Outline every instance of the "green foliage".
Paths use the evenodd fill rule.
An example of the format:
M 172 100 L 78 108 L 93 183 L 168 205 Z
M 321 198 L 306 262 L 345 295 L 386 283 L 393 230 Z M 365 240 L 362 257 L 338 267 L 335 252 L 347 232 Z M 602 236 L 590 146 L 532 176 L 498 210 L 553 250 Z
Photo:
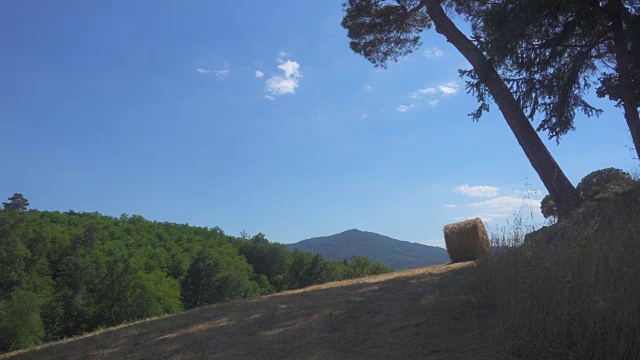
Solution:
M 327 282 L 387 273 L 395 270 L 378 262 L 373 263 L 366 257 L 352 257 L 351 261 L 345 260 L 342 262 L 334 262 L 326 260 L 319 254 L 304 253 L 296 249 L 292 254 L 292 262 L 286 277 L 288 279 L 287 283 L 294 288 L 299 288 Z
M 630 187 L 634 183 L 629 173 L 619 169 L 613 168 L 606 168 L 601 170 L 593 171 L 582 179 L 576 188 L 584 198 L 595 198 L 601 195 L 604 195 L 609 192 L 624 189 Z
M 27 247 L 21 242 L 19 237 L 10 232 L 10 219 L 6 219 L 6 223 L 0 223 L 0 235 L 2 239 L 0 243 L 0 298 L 5 298 L 13 290 L 25 284 L 27 276 L 26 269 L 27 261 L 30 257 L 30 253 Z M 3 217 L 8 218 L 8 216 Z
M 620 85 L 617 72 L 608 72 L 616 67 L 614 47 L 613 23 L 615 16 L 611 9 L 611 1 L 606 2 L 575 0 L 532 0 L 498 1 L 479 0 L 463 2 L 459 9 L 470 17 L 474 38 L 482 51 L 491 59 L 492 63 L 500 72 L 531 121 L 540 120 L 538 131 L 547 131 L 550 138 L 559 139 L 574 128 L 574 120 L 578 111 L 588 116 L 600 115 L 602 111 L 589 104 L 584 96 L 593 85 L 599 85 L 597 93 L 600 97 L 608 96 L 613 100 L 621 102 Z M 640 84 L 637 80 L 640 67 L 640 57 L 635 49 L 639 48 L 637 35 L 640 31 L 638 9 L 638 3 L 628 1 L 626 5 L 632 9 L 624 18 L 627 34 L 627 46 L 632 63 L 631 70 L 636 98 L 640 92 Z M 481 84 L 473 72 L 465 72 L 470 88 L 478 89 Z M 478 98 L 487 110 L 488 105 L 485 99 Z
M 286 276 L 288 285 L 292 288 L 300 288 L 335 280 L 338 279 L 337 274 L 332 274 L 322 256 L 318 254 L 314 255 L 309 253 L 304 253 L 296 249 L 291 255 L 292 258 L 290 267 Z
M 630 59 L 631 65 L 629 69 L 631 73 L 631 78 L 636 104 L 640 107 L 640 14 L 638 11 L 638 5 L 635 5 L 635 12 L 626 14 L 625 21 Z M 596 93 L 600 98 L 608 97 L 610 100 L 615 101 L 617 106 L 622 107 L 622 96 L 620 88 L 620 80 L 618 74 L 614 72 L 606 72 L 598 79 L 599 83 Z
M 386 266 L 381 263 L 377 262 L 372 262 L 369 258 L 360 256 L 359 257 L 353 256 L 350 261 L 346 260 L 342 263 L 345 265 L 345 270 L 344 278 L 356 278 L 369 275 L 378 274 L 388 273 L 394 271 L 394 269 Z
M 344 3 L 345 15 L 342 21 L 342 26 L 348 30 L 348 36 L 351 40 L 350 46 L 353 51 L 362 55 L 376 66 L 385 67 L 389 60 L 396 62 L 398 58 L 408 55 L 420 46 L 420 32 L 432 26 L 425 12 L 412 10 L 422 8 L 420 0 L 379 1 L 371 0 L 350 0 Z
M 548 131 L 550 138 L 559 138 L 574 128 L 572 123 L 578 110 L 589 116 L 598 115 L 602 112 L 584 100 L 583 95 L 593 84 L 592 76 L 597 72 L 599 61 L 611 61 L 611 28 L 606 18 L 606 12 L 597 3 L 578 0 L 566 0 L 472 1 L 450 0 L 439 3 L 471 21 L 474 41 L 500 73 L 524 111 L 531 120 L 540 117 L 539 131 Z M 420 46 L 420 34 L 431 27 L 426 1 L 412 0 L 395 1 L 349 0 L 344 3 L 345 15 L 341 25 L 347 29 L 351 49 L 376 65 L 384 67 L 389 60 L 393 61 L 414 51 Z M 492 97 L 476 70 L 460 70 L 460 75 L 468 79 L 468 89 L 477 97 L 480 107 L 469 115 L 477 121 L 488 108 Z M 600 91 L 604 94 L 611 94 L 618 82 L 608 78 L 611 85 Z
M 243 297 L 247 292 L 249 288 L 247 273 L 237 272 L 226 270 L 221 259 L 209 249 L 203 249 L 197 255 L 187 273 L 183 287 L 183 299 L 186 308 L 191 308 L 223 301 L 235 300 Z
M 523 109 L 532 121 L 538 117 L 541 121 L 537 131 L 548 131 L 549 137 L 558 139 L 569 131 L 574 130 L 573 122 L 577 109 L 589 116 L 598 115 L 601 111 L 588 104 L 583 98 L 583 94 L 590 86 L 590 78 L 597 68 L 592 54 L 596 50 L 587 46 L 600 36 L 603 30 L 599 23 L 600 19 L 595 13 L 588 11 L 587 6 L 579 6 L 577 1 L 551 0 L 538 1 L 523 0 L 510 2 L 502 1 L 491 2 L 479 1 L 467 6 L 466 10 L 472 15 L 474 36 L 479 46 L 492 60 L 495 67 L 500 70 Z M 470 77 L 470 84 L 475 84 L 478 80 Z M 563 44 L 575 44 L 575 46 L 560 46 Z M 600 46 L 595 43 L 592 47 Z
M 22 348 L 39 344 L 41 343 L 44 336 L 43 324 L 40 315 L 40 307 L 43 301 L 33 292 L 20 290 L 16 290 L 10 294 L 9 298 L 5 301 L 0 303 L 0 348 L 9 350 Z
M 22 194 L 18 193 L 15 193 L 12 197 L 8 198 L 9 202 L 3 202 L 4 209 L 7 210 L 20 211 L 18 212 L 26 211 L 28 206 L 29 206 L 29 202 L 24 198 Z
M 221 265 L 209 252 L 202 252 L 194 261 L 189 269 L 183 285 L 183 293 L 182 298 L 186 308 L 188 309 L 202 305 L 214 303 L 216 295 L 216 287 L 215 277 L 220 273 Z
M 248 241 L 243 241 L 239 247 L 240 254 L 242 254 L 253 267 L 254 273 L 266 276 L 269 281 L 273 283 L 276 278 L 285 274 L 290 265 L 290 258 L 289 251 L 285 245 L 275 243 L 271 243 L 260 233 L 255 236 Z
M 237 238 L 226 235 L 219 229 L 149 221 L 140 216 L 124 214 L 117 218 L 94 213 L 31 211 L 0 210 L 0 352 L 19 349 L 40 343 L 72 336 L 133 320 L 174 313 L 197 306 L 261 295 L 356 276 L 369 275 L 381 270 L 374 265 L 364 270 L 351 271 L 341 263 L 326 260 L 320 255 L 292 253 L 283 245 L 269 242 L 263 235 Z
M 635 183 L 630 174 L 622 170 L 614 168 L 606 168 L 591 172 L 582 179 L 576 188 L 583 199 L 593 199 L 601 196 L 605 196 L 610 193 L 628 188 Z M 541 202 L 541 212 L 545 218 L 557 217 L 557 211 L 555 203 L 550 195 L 546 195 Z
M 558 215 L 557 213 L 557 209 L 555 203 L 550 195 L 546 195 L 541 201 L 541 211 L 542 213 L 545 218 L 550 218 L 555 217 L 556 219 Z
M 260 275 L 254 274 L 255 282 L 255 286 L 250 290 L 251 294 L 258 296 L 270 294 L 274 291 L 274 287 L 271 284 L 266 276 L 261 274 Z M 277 277 L 276 280 L 277 282 Z

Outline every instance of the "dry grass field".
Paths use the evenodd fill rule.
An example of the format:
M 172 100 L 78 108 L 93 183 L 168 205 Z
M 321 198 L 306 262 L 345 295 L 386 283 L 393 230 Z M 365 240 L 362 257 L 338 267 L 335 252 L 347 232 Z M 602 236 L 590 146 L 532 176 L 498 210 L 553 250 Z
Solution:
M 328 284 L 257 298 L 199 308 L 181 314 L 143 321 L 109 330 L 2 356 L 2 359 L 274 359 L 491 359 L 501 358 L 499 351 L 489 345 L 487 332 L 495 327 L 496 318 L 495 314 L 478 306 L 469 290 L 474 281 L 471 271 L 472 263 L 435 266 Z

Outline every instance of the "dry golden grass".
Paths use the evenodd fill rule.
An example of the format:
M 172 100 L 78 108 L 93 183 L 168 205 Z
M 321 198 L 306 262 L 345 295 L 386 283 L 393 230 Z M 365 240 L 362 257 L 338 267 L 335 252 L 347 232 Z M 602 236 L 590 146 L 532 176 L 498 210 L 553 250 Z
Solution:
M 470 292 L 473 280 L 470 274 L 473 262 L 423 268 L 352 280 L 326 284 L 264 297 L 203 307 L 180 314 L 140 322 L 81 337 L 0 356 L 4 359 L 95 359 L 123 358 L 128 359 L 494 359 L 502 357 L 493 349 L 488 347 L 485 332 L 494 327 L 495 314 L 479 308 Z
M 518 248 L 509 248 L 481 260 L 475 268 L 479 286 L 484 289 L 487 302 L 496 306 L 503 320 L 490 341 L 497 343 L 511 355 L 527 359 L 640 359 L 640 220 L 640 185 L 625 192 L 585 203 L 568 219 L 539 233 L 525 245 Z M 500 245 L 517 244 L 521 244 L 522 229 L 511 229 L 497 236 Z

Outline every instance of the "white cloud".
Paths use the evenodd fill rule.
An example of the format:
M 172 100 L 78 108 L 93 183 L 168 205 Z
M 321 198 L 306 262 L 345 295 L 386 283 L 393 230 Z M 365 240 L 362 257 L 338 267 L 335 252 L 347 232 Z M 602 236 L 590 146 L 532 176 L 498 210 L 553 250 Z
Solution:
M 285 58 L 289 56 L 289 53 L 288 53 L 284 51 L 280 51 L 279 56 L 279 58 Z
M 457 205 L 453 204 L 446 204 L 448 205 L 444 205 L 444 207 L 449 208 L 457 208 Z
M 489 186 L 471 186 L 466 184 L 461 186 L 458 186 L 454 189 L 455 191 L 471 197 L 492 197 L 497 195 L 498 189 L 497 187 Z
M 269 95 L 265 95 L 264 98 L 270 100 L 274 100 L 274 97 L 273 97 Z
M 255 77 L 257 78 L 261 78 L 265 75 L 264 74 L 262 71 L 258 70 L 255 73 Z
M 214 70 L 213 73 L 219 78 L 223 78 L 227 76 L 230 72 L 230 70 L 225 68 L 226 69 L 220 70 Z
M 278 96 L 286 94 L 291 94 L 295 93 L 299 86 L 299 80 L 303 77 L 300 71 L 300 65 L 295 61 L 288 60 L 285 62 L 278 59 L 281 62 L 278 68 L 283 71 L 284 75 L 273 76 L 266 81 L 265 90 L 267 92 L 274 96 Z
M 299 70 L 300 65 L 297 62 L 288 60 L 277 67 L 279 68 L 285 72 L 285 76 L 288 78 L 301 76 Z
M 399 112 L 405 112 L 415 108 L 421 104 L 425 104 L 429 106 L 436 106 L 440 103 L 440 99 L 434 99 L 435 95 L 440 94 L 443 96 L 455 95 L 459 90 L 459 84 L 453 80 L 435 87 L 429 87 L 417 89 L 416 91 L 409 93 L 409 98 L 412 99 L 413 105 L 401 105 L 398 109 Z
M 287 94 L 293 94 L 297 89 L 299 85 L 297 79 L 286 78 L 281 76 L 275 76 L 267 80 L 266 85 L 266 91 L 272 94 L 277 96 Z
M 408 94 L 411 99 L 419 99 L 421 100 L 427 97 L 426 103 L 431 106 L 436 106 L 440 101 L 436 99 L 428 99 L 428 97 L 432 97 L 437 94 L 440 93 L 445 96 L 452 95 L 456 94 L 459 90 L 459 86 L 457 82 L 451 81 L 440 85 L 436 87 L 432 87 L 422 88 Z
M 417 107 L 415 104 L 411 104 L 409 105 L 402 105 L 398 107 L 398 111 L 401 112 L 406 112 L 413 109 Z
M 430 47 L 432 48 L 427 48 L 424 52 L 425 56 L 428 58 L 440 57 L 443 56 L 443 51 L 436 47 Z
M 534 210 L 539 209 L 541 200 L 537 199 L 531 199 L 508 196 L 503 197 L 499 197 L 480 202 L 470 203 L 469 207 L 480 210 L 480 213 L 476 216 L 481 218 L 486 221 L 491 221 L 495 219 L 507 218 L 512 215 L 520 209 L 525 208 Z
M 373 87 L 371 86 L 365 86 L 364 89 L 364 91 L 368 92 L 372 92 L 373 91 Z
M 199 73 L 204 74 L 213 74 L 220 79 L 226 77 L 230 72 L 230 71 L 225 63 L 224 69 L 218 70 L 213 70 L 205 68 L 198 68 L 195 70 Z
M 410 93 L 410 97 L 415 99 L 416 98 L 420 98 L 424 95 L 429 95 L 437 93 L 438 90 L 435 88 L 425 88 L 423 89 L 418 89 L 417 91 Z
M 448 83 L 438 86 L 438 88 L 443 94 L 447 95 L 451 95 L 456 94 L 459 90 L 459 85 L 455 82 L 448 82 Z

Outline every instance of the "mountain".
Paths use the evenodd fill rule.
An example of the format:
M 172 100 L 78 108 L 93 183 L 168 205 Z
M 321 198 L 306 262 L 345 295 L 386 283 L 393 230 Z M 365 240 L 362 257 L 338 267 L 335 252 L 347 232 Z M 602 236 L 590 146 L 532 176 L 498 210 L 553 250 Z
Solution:
M 367 256 L 373 261 L 377 261 L 397 269 L 408 269 L 446 263 L 450 262 L 447 251 L 439 247 L 430 246 L 398 240 L 372 232 L 362 231 L 354 229 L 329 236 L 312 238 L 295 243 L 285 245 L 291 250 L 298 249 L 304 252 L 320 253 L 325 259 L 341 261 L 352 256 Z

